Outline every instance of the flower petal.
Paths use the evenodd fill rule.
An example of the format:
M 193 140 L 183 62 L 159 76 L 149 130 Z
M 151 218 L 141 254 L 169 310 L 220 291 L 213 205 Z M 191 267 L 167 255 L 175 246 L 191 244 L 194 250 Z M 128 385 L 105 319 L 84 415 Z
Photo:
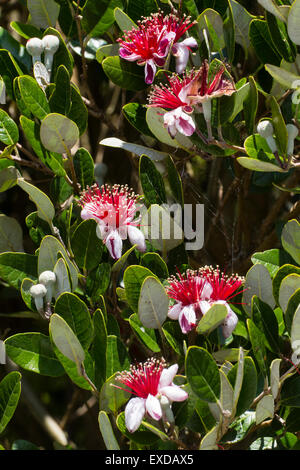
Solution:
M 162 415 L 162 411 L 160 403 L 158 399 L 159 398 L 154 397 L 153 395 L 149 394 L 146 400 L 145 407 L 147 412 L 154 420 L 158 420 L 161 419 Z
M 170 401 L 174 401 L 181 402 L 187 399 L 188 397 L 188 393 L 184 390 L 178 386 L 174 385 L 170 386 L 167 386 L 160 389 L 160 393 L 166 396 Z
M 210 308 L 211 308 L 212 304 L 209 302 L 205 300 L 201 300 L 200 302 L 199 300 L 199 307 L 201 311 L 202 315 L 205 315 Z
M 130 51 L 123 47 L 122 46 L 119 50 L 119 56 L 124 59 L 130 61 L 135 61 L 141 58 L 141 56 Z
M 156 70 L 156 66 L 154 62 L 154 60 L 150 59 L 151 60 L 147 60 L 145 66 L 145 82 L 148 84 L 152 84 L 155 76 Z
M 171 385 L 175 376 L 176 376 L 178 369 L 178 364 L 174 364 L 168 368 L 163 370 L 160 377 L 159 384 L 159 390 L 163 387 L 165 387 Z
M 127 228 L 128 236 L 130 241 L 132 245 L 137 245 L 137 249 L 141 252 L 145 252 L 146 250 L 145 237 L 141 230 L 134 226 L 130 225 Z
M 134 432 L 138 429 L 145 414 L 145 399 L 137 397 L 130 399 L 125 408 L 125 423 L 127 428 L 130 433 Z
M 227 303 L 225 303 L 225 305 L 228 311 L 228 314 L 224 321 L 222 325 L 222 331 L 224 338 L 228 338 L 231 335 L 235 328 L 238 322 L 238 318 L 236 314 L 235 314 Z
M 186 136 L 191 136 L 195 131 L 196 127 L 192 117 L 183 112 L 182 111 L 181 115 L 176 123 L 177 130 L 181 133 Z
M 196 324 L 196 314 L 193 306 L 192 305 L 183 308 L 179 316 L 179 322 L 181 329 L 184 334 L 186 334 L 194 328 Z
M 123 243 L 121 238 L 117 230 L 112 230 L 107 237 L 105 241 L 105 245 L 106 245 L 109 251 L 109 252 L 113 259 L 119 259 L 122 255 L 122 247 Z
M 183 308 L 181 303 L 176 303 L 175 305 L 171 307 L 171 308 L 168 312 L 168 317 L 173 320 L 178 320 L 180 313 L 182 309 Z

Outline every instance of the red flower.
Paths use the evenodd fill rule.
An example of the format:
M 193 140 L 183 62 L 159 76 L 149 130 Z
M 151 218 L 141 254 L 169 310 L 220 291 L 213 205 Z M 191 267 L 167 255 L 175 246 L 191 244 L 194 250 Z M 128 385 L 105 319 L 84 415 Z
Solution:
M 96 233 L 105 243 L 111 255 L 115 259 L 120 258 L 122 253 L 122 240 L 128 236 L 131 244 L 137 244 L 137 248 L 141 251 L 146 251 L 144 234 L 136 227 L 139 225 L 139 219 L 134 219 L 138 209 L 136 204 L 139 196 L 130 191 L 127 186 L 113 185 L 115 186 L 104 185 L 99 188 L 97 184 L 82 193 L 79 203 L 82 207 L 81 216 L 84 220 L 91 218 L 97 221 L 97 226 Z
M 178 41 L 194 23 L 191 23 L 188 17 L 179 18 L 175 13 L 164 16 L 163 12 L 158 12 L 138 22 L 137 28 L 133 28 L 129 31 L 124 31 L 124 37 L 118 39 L 120 46 L 119 54 L 121 58 L 130 61 L 137 61 L 138 65 L 145 65 L 145 83 L 150 84 L 153 82 L 156 71 L 156 67 L 163 67 L 167 56 L 171 47 L 174 54 L 177 58 L 177 68 L 180 73 L 184 70 L 188 59 L 188 52 L 190 47 L 197 47 L 197 42 L 192 38 L 187 38 L 179 44 Z
M 160 360 L 152 358 L 147 361 L 130 367 L 130 371 L 122 371 L 115 379 L 127 387 L 125 390 L 130 392 L 134 396 L 127 404 L 125 408 L 125 421 L 127 429 L 131 432 L 137 431 L 145 414 L 149 414 L 154 420 L 162 419 L 166 406 L 170 409 L 172 401 L 183 401 L 188 398 L 188 394 L 178 386 L 173 384 L 173 380 L 178 370 L 178 366 L 176 363 L 167 369 L 164 359 Z M 118 388 L 123 388 L 113 385 Z
M 238 319 L 228 303 L 234 297 L 242 291 L 239 290 L 245 278 L 237 276 L 228 276 L 220 272 L 219 268 L 215 268 L 205 266 L 197 271 L 187 271 L 185 275 L 179 274 L 177 278 L 175 277 L 170 278 L 167 290 L 168 296 L 176 301 L 169 311 L 168 315 L 170 319 L 178 320 L 183 333 L 187 333 L 194 328 L 203 315 L 215 304 L 224 304 L 227 309 L 228 314 L 222 325 L 222 331 L 225 338 L 229 337 L 236 326 Z
M 175 74 L 168 78 L 169 86 L 159 85 L 154 86 L 149 96 L 149 107 L 159 107 L 172 110 L 164 114 L 164 124 L 172 138 L 176 136 L 177 131 L 187 136 L 189 136 L 193 134 L 195 130 L 195 124 L 190 115 L 194 110 L 187 95 L 187 91 L 195 76 L 195 71 L 193 70 L 187 75 L 186 75 L 181 79 Z

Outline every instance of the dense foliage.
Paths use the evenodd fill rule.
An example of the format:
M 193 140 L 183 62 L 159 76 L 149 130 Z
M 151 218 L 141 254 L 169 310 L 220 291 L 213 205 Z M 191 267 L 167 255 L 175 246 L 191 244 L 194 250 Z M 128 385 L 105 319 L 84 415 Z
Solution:
M 0 449 L 218 450 L 299 449 L 300 423 L 300 226 L 299 92 L 300 86 L 300 0 L 217 1 L 195 0 L 0 0 L 0 148 Z

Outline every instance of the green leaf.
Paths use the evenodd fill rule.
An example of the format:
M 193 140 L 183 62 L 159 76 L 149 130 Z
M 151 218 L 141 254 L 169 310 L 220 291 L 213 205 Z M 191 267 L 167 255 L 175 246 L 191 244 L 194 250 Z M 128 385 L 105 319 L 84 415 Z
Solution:
M 114 335 L 108 335 L 107 339 L 106 360 L 106 376 L 107 378 L 111 377 L 114 373 L 129 369 L 130 365 L 130 360 L 125 346 L 119 338 Z
M 173 160 L 171 156 L 167 156 L 166 163 L 168 175 L 168 179 L 172 193 L 176 201 L 177 202 L 183 206 L 184 202 L 183 188 L 181 179 Z
M 296 45 L 300 45 L 299 20 L 300 22 L 300 4 L 299 0 L 295 0 L 292 4 L 288 16 L 287 24 L 289 37 Z
M 300 408 L 300 375 L 298 374 L 297 374 L 293 376 L 286 379 L 283 383 L 280 396 L 280 405 L 285 406 L 287 406 L 295 408 Z
M 105 320 L 104 316 L 101 310 L 97 309 L 94 313 L 92 318 L 94 333 L 94 337 L 91 348 L 91 354 L 93 358 L 95 366 L 95 384 L 99 391 L 106 379 L 106 358 L 107 336 L 107 332 Z
M 279 294 L 279 304 L 283 311 L 284 312 L 286 312 L 289 300 L 290 300 L 291 296 L 295 293 L 298 288 L 299 290 L 300 282 L 300 275 L 298 274 L 289 274 L 289 275 L 285 277 L 282 281 L 280 285 Z
M 129 317 L 129 323 L 132 329 L 136 335 L 145 346 L 151 351 L 156 352 L 160 352 L 160 347 L 158 343 L 157 342 L 155 332 L 150 328 L 145 328 L 139 319 L 138 314 L 134 314 Z
M 299 81 L 299 76 L 281 67 L 276 66 L 272 64 L 267 63 L 265 66 L 266 71 L 281 85 L 285 88 L 288 89 L 297 89 Z
M 74 121 L 60 114 L 56 113 L 51 113 L 46 116 L 43 120 L 41 124 L 40 135 L 42 143 L 47 150 L 58 153 L 65 153 L 70 154 L 70 151 L 79 139 L 79 131 L 77 126 Z
M 74 294 L 66 292 L 61 295 L 57 300 L 55 304 L 54 310 L 59 316 L 65 320 L 68 325 L 73 331 L 84 349 L 88 350 L 89 347 L 93 338 L 93 326 L 90 315 L 89 311 L 86 305 L 79 297 Z
M 11 419 L 14 413 L 17 406 L 20 395 L 21 389 L 21 374 L 15 371 L 8 373 L 0 383 L 0 433 L 2 433 Z
M 291 344 L 293 351 L 297 353 L 297 355 L 299 354 L 300 338 L 300 301 L 299 303 L 300 295 L 300 289 L 299 289 L 295 292 L 297 292 L 298 302 L 295 307 L 294 310 L 294 315 L 290 317 L 292 318 L 291 325 Z
M 250 86 L 248 95 L 245 100 L 244 103 L 244 107 L 245 123 L 249 134 L 253 134 L 255 126 L 257 110 L 258 108 L 258 92 L 255 80 L 252 76 L 249 76 L 249 84 Z
M 279 294 L 280 286 L 282 282 L 283 279 L 290 274 L 299 274 L 300 276 L 300 266 L 299 268 L 293 265 L 289 264 L 286 264 L 280 268 L 276 274 L 273 281 L 273 294 L 275 299 L 278 304 L 279 300 Z
M 267 375 L 266 360 L 266 351 L 264 343 L 264 335 L 251 319 L 247 319 L 247 325 L 250 339 L 254 356 L 256 360 L 260 370 L 265 376 Z
M 251 300 L 254 295 L 258 297 L 272 308 L 276 307 L 275 306 L 275 301 L 272 292 L 272 281 L 269 272 L 266 267 L 260 264 L 255 264 L 247 273 L 245 282 L 244 286 L 243 299 L 243 306 L 246 312 L 250 315 L 251 313 Z
M 90 220 L 85 220 L 80 223 L 73 234 L 71 242 L 73 252 L 77 266 L 87 271 L 89 271 L 97 267 L 101 261 L 103 249 L 103 244 L 101 240 L 97 237 L 96 232 L 96 222 L 92 219 L 88 219 Z
M 55 81 L 55 88 L 49 100 L 49 105 L 52 113 L 58 113 L 67 116 L 70 110 L 71 106 L 71 94 L 70 77 L 69 73 L 67 69 L 64 65 L 60 65 L 57 71 Z
M 271 392 L 274 399 L 275 401 L 277 398 L 280 387 L 280 371 L 281 359 L 274 359 L 271 364 L 270 369 L 270 382 Z
M 107 450 L 120 450 L 120 448 L 116 439 L 114 435 L 112 427 L 108 416 L 104 411 L 100 411 L 99 414 L 98 419 L 100 431 L 101 433 Z
M 172 218 L 172 209 L 165 205 L 152 204 L 148 210 L 142 215 L 141 224 L 141 229 L 145 236 L 145 238 L 149 240 L 155 249 L 159 250 L 164 254 L 182 244 L 184 237 L 183 231 L 181 225 L 181 211 L 176 206 L 174 216 Z
M 99 403 L 100 409 L 109 412 L 113 412 L 115 415 L 119 409 L 131 398 L 131 393 L 127 392 L 121 388 L 118 388 L 123 385 L 115 378 L 118 377 L 119 373 L 117 373 L 105 381 L 102 387 L 100 392 Z
M 199 27 L 201 31 L 200 38 L 203 42 L 204 38 L 202 31 L 205 29 L 209 34 L 210 41 L 212 44 L 212 50 L 217 51 L 222 53 L 222 49 L 224 49 L 225 45 L 224 33 L 223 28 L 223 21 L 220 14 L 216 11 L 210 8 L 204 10 L 197 19 Z
M 256 325 L 264 334 L 266 339 L 265 343 L 269 350 L 275 353 L 279 353 L 280 349 L 279 342 L 279 332 L 277 320 L 275 315 L 271 307 L 267 304 L 261 301 L 258 297 L 254 296 L 252 299 L 252 318 Z
M 119 272 L 123 269 L 126 264 L 128 258 L 131 253 L 135 250 L 136 246 L 137 245 L 133 245 L 123 254 L 122 254 L 121 258 L 120 258 L 114 263 L 112 267 L 111 272 Z
M 27 40 L 33 37 L 37 37 L 41 39 L 43 35 L 43 34 L 40 30 L 40 29 L 30 24 L 25 24 L 18 21 L 13 21 L 10 23 L 10 27 L 22 37 Z
M 13 83 L 14 79 L 23 73 L 11 54 L 6 50 L 0 48 L 0 63 L 1 77 L 3 78 L 8 95 L 13 99 L 14 99 Z
M 138 312 L 139 318 L 144 327 L 149 328 L 159 329 L 167 317 L 169 304 L 169 299 L 162 284 L 154 277 L 147 277 L 143 282 L 141 287 L 139 299 L 138 304 Z
M 86 106 L 84 103 L 79 90 L 74 84 L 71 84 L 71 107 L 67 117 L 73 121 L 77 125 L 79 132 L 80 137 L 87 129 L 88 117 L 88 111 Z
M 279 269 L 282 265 L 288 263 L 290 260 L 288 254 L 284 250 L 276 249 L 272 249 L 263 252 L 259 252 L 252 255 L 251 260 L 254 264 L 261 264 L 265 266 L 268 270 L 272 278 L 275 276 Z
M 248 52 L 251 46 L 250 42 L 249 33 L 248 35 L 250 23 L 254 17 L 239 3 L 234 0 L 230 0 L 231 5 L 234 18 L 235 28 L 235 40 L 238 44 L 242 46 L 244 50 L 246 60 L 248 57 Z
M 115 44 L 107 44 L 99 48 L 96 53 L 96 58 L 99 63 L 102 64 L 103 60 L 107 57 L 114 56 L 119 56 L 119 44 L 117 43 Z
M 243 157 L 238 157 L 238 162 L 243 166 L 251 170 L 258 171 L 269 172 L 273 171 L 278 172 L 286 172 L 282 168 L 277 165 L 274 155 L 271 151 L 265 139 L 258 134 L 253 134 L 255 135 L 250 136 L 245 140 L 244 144 L 246 152 L 251 158 Z
M 146 252 L 141 258 L 141 265 L 147 268 L 151 271 L 159 278 L 166 279 L 169 275 L 167 266 L 164 260 L 160 257 L 158 253 Z
M 147 155 L 143 155 L 140 159 L 139 171 L 140 179 L 142 185 L 143 191 L 147 204 L 159 204 L 166 203 L 167 201 L 163 177 L 157 169 L 155 165 Z
M 156 12 L 157 10 L 157 4 L 156 0 L 136 0 L 134 1 L 130 1 L 128 7 L 128 15 L 135 21 L 139 20 L 142 17 L 147 17 L 152 13 Z
M 0 141 L 7 145 L 12 145 L 17 143 L 19 139 L 19 133 L 17 125 L 15 123 L 10 117 L 4 110 L 0 109 Z
M 118 7 L 122 8 L 123 4 L 122 0 L 103 0 L 100 2 L 96 0 L 91 0 L 88 2 L 86 2 L 82 10 L 82 26 L 85 32 L 89 34 L 90 37 L 98 37 L 103 35 L 113 24 L 115 20 L 114 15 L 114 9 Z
M 27 7 L 31 16 L 31 24 L 39 28 L 45 29 L 49 26 L 55 27 L 59 14 L 60 6 L 53 0 L 27 0 Z
M 37 257 L 33 255 L 24 253 L 13 253 L 8 252 L 0 254 L 0 276 L 3 280 L 16 289 L 20 289 L 23 279 L 28 278 L 36 280 L 38 275 L 37 272 Z
M 244 364 L 243 377 L 237 403 L 236 408 L 235 416 L 241 416 L 244 412 L 248 410 L 256 396 L 257 390 L 257 374 L 254 362 L 251 357 L 244 357 Z M 230 370 L 228 374 L 228 378 L 233 387 L 235 383 L 237 374 L 238 366 L 236 363 Z
M 29 183 L 22 178 L 18 178 L 17 184 L 28 194 L 30 198 L 35 204 L 37 208 L 37 212 L 39 217 L 50 225 L 52 224 L 52 221 L 55 215 L 55 210 L 53 205 L 51 201 L 48 196 L 35 186 Z
M 21 333 L 8 337 L 5 341 L 6 351 L 11 360 L 24 369 L 46 376 L 58 377 L 64 374 L 64 370 L 53 351 L 53 349 L 49 337 L 39 332 L 34 332 L 32 333 Z
M 200 445 L 199 450 L 205 450 L 207 451 L 218 450 L 217 441 L 218 441 L 219 429 L 219 424 L 218 424 L 208 432 L 203 438 Z
M 0 192 L 2 192 L 6 191 L 11 188 L 17 184 L 19 174 L 17 170 L 14 166 L 8 166 L 0 171 Z
M 157 435 L 154 434 L 145 427 L 146 422 L 144 420 L 136 432 L 131 433 L 127 430 L 125 422 L 125 416 L 124 411 L 118 415 L 116 423 L 119 430 L 129 439 L 138 444 L 147 445 L 154 444 L 158 439 Z
M 25 105 L 29 110 L 32 114 L 40 120 L 44 119 L 50 112 L 50 108 L 45 94 L 39 86 L 36 81 L 36 80 L 29 76 L 25 75 L 18 78 L 17 82 L 21 96 Z
M 274 404 L 274 400 L 272 396 L 273 395 L 266 395 L 257 403 L 256 410 L 256 424 L 258 425 L 266 419 L 269 418 L 273 419 L 274 415 L 274 408 L 275 410 Z
M 291 220 L 284 226 L 281 237 L 282 244 L 284 248 L 300 266 L 300 223 L 295 219 Z
M 71 282 L 69 276 L 68 268 L 66 263 L 64 259 L 63 258 L 59 258 L 54 267 L 53 270 L 56 276 L 55 291 L 55 299 L 58 299 L 59 296 L 65 292 L 71 292 Z
M 123 279 L 125 288 L 126 296 L 129 305 L 133 311 L 138 312 L 138 304 L 140 295 L 140 291 L 143 283 L 146 278 L 154 274 L 148 269 L 141 266 L 131 265 L 125 270 Z
M 114 13 L 115 20 L 122 32 L 123 31 L 129 31 L 133 28 L 137 28 L 137 26 L 135 22 L 123 11 L 119 8 L 115 8 Z M 149 16 L 147 15 L 140 15 L 138 18 L 139 20 L 141 16 Z M 133 2 L 130 2 L 129 7 L 131 6 Z M 153 9 L 149 14 L 152 13 Z M 145 2 L 143 2 L 144 6 Z M 140 2 L 135 2 L 138 3 Z
M 3 214 L 0 214 L 0 253 L 11 251 L 9 252 L 24 252 L 23 245 L 23 234 L 22 229 L 16 219 L 7 216 Z
M 66 321 L 57 314 L 52 314 L 50 321 L 49 331 L 50 331 L 51 338 L 58 349 L 62 354 L 75 363 L 78 371 L 82 370 L 81 369 L 81 365 L 85 358 L 85 353 L 78 339 Z
M 296 60 L 297 50 L 295 46 L 290 40 L 288 36 L 287 29 L 286 25 L 282 19 L 276 18 L 273 14 L 267 13 L 266 17 L 269 30 L 271 37 L 275 47 L 281 56 L 288 62 L 292 63 Z
M 214 304 L 200 320 L 197 326 L 196 330 L 198 334 L 208 334 L 216 328 L 221 324 L 222 324 L 228 314 L 227 308 L 223 305 Z
M 285 18 L 281 12 L 281 11 L 275 1 L 271 0 L 258 0 L 258 4 L 259 2 L 262 6 L 264 8 L 273 15 L 283 21 L 285 20 Z
M 154 150 L 144 146 L 125 142 L 120 139 L 113 137 L 109 138 L 106 138 L 100 141 L 100 144 L 103 145 L 116 148 L 121 148 L 127 151 L 135 154 L 141 156 L 146 155 L 153 160 L 156 161 L 162 160 L 166 158 L 168 154 L 157 150 Z
M 279 152 L 283 155 L 287 155 L 288 137 L 288 133 L 286 125 L 279 105 L 276 99 L 271 95 L 270 102 L 274 129 Z
M 133 127 L 143 134 L 150 137 L 155 137 L 150 130 L 146 121 L 146 115 L 147 107 L 138 103 L 128 103 L 122 107 L 122 111 L 124 115 Z
M 19 439 L 17 440 L 16 440 L 12 443 L 11 450 L 18 450 L 22 451 L 27 450 L 40 450 L 40 448 L 34 444 L 26 440 Z
M 81 187 L 81 190 L 83 190 L 90 186 L 92 186 L 94 182 L 94 163 L 93 159 L 88 151 L 84 148 L 79 148 L 76 152 L 73 158 L 73 162 L 76 176 L 77 180 Z
M 204 349 L 196 346 L 193 346 L 188 349 L 186 357 L 186 366 L 185 368 L 188 381 L 191 386 L 193 391 L 198 397 L 207 402 L 218 402 L 220 397 L 220 377 L 217 365 L 212 356 Z
M 77 286 L 78 282 L 78 273 L 76 268 L 69 258 L 66 250 L 62 244 L 54 237 L 50 235 L 45 236 L 41 243 L 39 251 L 38 264 L 38 273 L 40 274 L 44 271 L 53 269 L 58 259 L 62 255 L 66 262 L 70 273 L 70 277 L 72 282 L 72 289 L 75 290 Z
M 104 59 L 102 63 L 103 70 L 109 79 L 115 84 L 119 86 L 128 90 L 135 91 L 139 91 L 143 90 L 148 87 L 145 82 L 144 73 L 144 67 L 139 66 L 134 63 L 129 62 L 124 60 L 117 56 L 112 56 Z
M 271 37 L 268 29 L 267 22 L 262 20 L 255 19 L 251 21 L 249 29 L 249 34 L 251 43 L 255 50 L 256 54 L 260 60 L 263 64 L 270 63 L 276 65 L 280 65 L 280 57 L 273 45 Z

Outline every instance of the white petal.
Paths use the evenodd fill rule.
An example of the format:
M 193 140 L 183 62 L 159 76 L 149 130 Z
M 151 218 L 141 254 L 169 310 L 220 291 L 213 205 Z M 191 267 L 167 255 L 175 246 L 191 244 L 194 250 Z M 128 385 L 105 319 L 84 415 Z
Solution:
M 172 319 L 173 320 L 178 320 L 180 313 L 182 309 L 183 308 L 181 303 L 176 303 L 168 312 L 168 317 Z
M 199 305 L 202 315 L 205 315 L 210 308 L 211 308 L 212 304 L 209 302 L 205 300 L 201 300 L 200 302 L 199 300 Z
M 93 218 L 94 220 L 95 216 L 87 209 L 89 208 L 85 207 L 81 210 L 81 217 L 84 221 L 85 220 Z
M 204 299 L 209 299 L 213 291 L 213 287 L 211 285 L 208 281 L 206 281 L 203 288 L 201 296 Z
M 178 131 L 182 134 L 186 136 L 191 136 L 195 131 L 196 127 L 194 122 L 191 116 L 183 112 L 182 112 L 177 121 L 176 122 L 176 126 Z
M 145 237 L 143 233 L 137 227 L 129 225 L 127 229 L 129 239 L 132 245 L 137 245 L 137 249 L 142 252 L 145 252 L 146 250 Z
M 178 386 L 174 385 L 170 386 L 167 386 L 161 389 L 160 393 L 164 395 L 171 401 L 175 401 L 180 402 L 185 400 L 189 397 L 188 396 L 187 392 Z
M 158 399 L 159 398 L 154 397 L 153 395 L 149 394 L 146 400 L 145 406 L 148 413 L 154 420 L 158 420 L 161 419 L 162 415 L 162 411 L 160 403 Z
M 98 223 L 96 227 L 96 234 L 99 239 L 103 240 L 107 237 L 111 230 L 110 228 L 102 223 Z
M 176 53 L 174 54 L 176 58 L 176 72 L 179 74 L 183 73 L 187 65 L 187 64 L 189 57 L 189 51 L 188 47 L 182 46 L 180 45 L 182 44 L 176 44 L 177 48 L 176 49 Z
M 163 369 L 159 382 L 159 391 L 160 389 L 160 388 L 171 385 L 175 376 L 176 376 L 178 369 L 178 364 L 175 364 L 166 369 Z
M 179 316 L 179 321 L 182 332 L 185 334 L 192 330 L 196 324 L 196 316 L 195 311 L 193 306 L 192 305 L 183 308 Z
M 125 422 L 126 426 L 129 431 L 130 432 L 134 432 L 138 429 L 145 414 L 145 399 L 137 397 L 135 398 L 130 399 L 125 408 Z
M 105 241 L 105 243 L 109 251 L 109 252 L 113 259 L 118 259 L 121 257 L 122 253 L 122 247 L 123 243 L 121 238 L 117 230 L 112 230 L 107 237 Z
M 238 322 L 238 318 L 237 316 L 232 310 L 226 302 L 225 305 L 228 311 L 228 314 L 224 321 L 222 325 L 222 332 L 224 337 L 227 338 L 231 335 L 235 328 Z
M 198 44 L 195 38 L 191 37 L 188 37 L 178 44 L 183 45 L 187 47 L 192 48 L 198 47 Z

